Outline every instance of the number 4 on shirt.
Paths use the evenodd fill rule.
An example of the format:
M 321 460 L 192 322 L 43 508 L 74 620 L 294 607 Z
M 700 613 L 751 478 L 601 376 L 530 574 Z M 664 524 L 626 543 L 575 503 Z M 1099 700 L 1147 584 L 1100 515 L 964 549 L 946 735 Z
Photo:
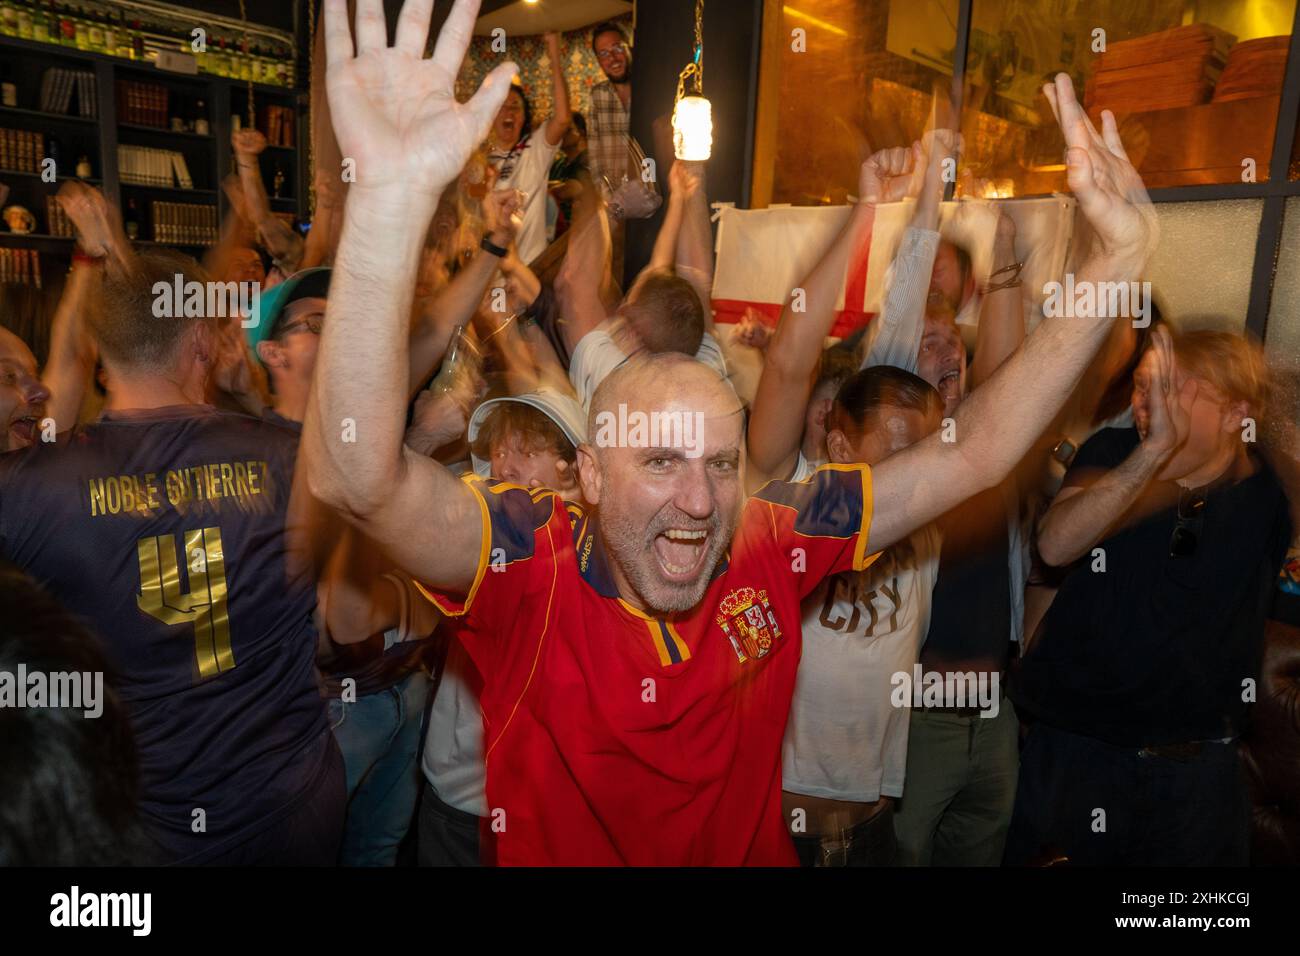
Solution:
M 200 681 L 234 668 L 235 663 L 231 647 L 227 600 L 227 586 L 220 528 L 210 527 L 184 532 L 184 552 L 188 557 L 189 593 L 181 593 L 175 534 L 144 538 L 137 542 L 141 584 L 137 602 L 141 610 L 167 625 L 193 624 L 197 670 Z

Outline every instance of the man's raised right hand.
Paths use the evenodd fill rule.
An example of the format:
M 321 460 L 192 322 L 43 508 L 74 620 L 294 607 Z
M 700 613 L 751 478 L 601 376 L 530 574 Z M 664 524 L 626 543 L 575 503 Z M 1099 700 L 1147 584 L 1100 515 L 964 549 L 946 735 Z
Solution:
M 508 91 L 517 68 L 509 61 L 493 69 L 469 103 L 457 103 L 453 85 L 468 45 L 479 6 L 478 0 L 457 0 L 439 36 L 431 59 L 423 59 L 434 0 L 406 0 L 399 15 L 394 46 L 389 47 L 382 0 L 356 0 L 356 54 L 346 14 L 346 0 L 326 0 L 324 7 L 327 91 L 335 133 L 344 159 L 355 163 L 355 187 L 363 191 L 389 189 L 408 200 L 421 197 L 430 210 L 447 184 L 457 176 L 474 148 L 482 142 Z

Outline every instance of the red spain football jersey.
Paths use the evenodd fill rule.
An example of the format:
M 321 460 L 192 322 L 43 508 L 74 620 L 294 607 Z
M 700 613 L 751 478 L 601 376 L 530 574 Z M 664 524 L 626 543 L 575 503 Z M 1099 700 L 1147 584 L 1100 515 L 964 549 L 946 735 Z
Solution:
M 745 503 L 728 558 L 720 564 L 702 602 L 691 612 L 659 618 L 639 613 L 619 598 L 593 514 L 567 504 L 553 493 L 470 479 L 480 503 L 484 530 L 479 572 L 466 598 L 428 593 L 444 613 L 467 616 L 460 636 L 483 677 L 489 825 L 497 863 L 520 865 L 793 865 L 797 861 L 781 814 L 780 751 L 801 651 L 800 602 L 828 574 L 866 567 L 874 557 L 865 554 L 871 511 L 870 470 L 865 466 L 828 465 L 802 483 L 773 482 Z

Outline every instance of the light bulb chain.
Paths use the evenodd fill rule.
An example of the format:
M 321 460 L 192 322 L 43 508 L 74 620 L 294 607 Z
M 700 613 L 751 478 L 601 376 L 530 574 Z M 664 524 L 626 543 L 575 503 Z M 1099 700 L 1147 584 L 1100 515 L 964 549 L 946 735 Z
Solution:
M 695 15 L 695 47 L 693 60 L 680 72 L 675 101 L 680 101 L 685 94 L 685 87 L 687 80 L 693 77 L 694 81 L 695 93 L 703 95 L 703 45 L 702 26 L 703 6 L 704 0 L 696 0 Z

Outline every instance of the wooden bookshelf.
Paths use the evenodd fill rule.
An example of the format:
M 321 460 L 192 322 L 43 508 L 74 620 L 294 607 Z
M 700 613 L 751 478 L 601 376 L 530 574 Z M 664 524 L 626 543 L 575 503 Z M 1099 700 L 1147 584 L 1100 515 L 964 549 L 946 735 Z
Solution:
M 224 221 L 229 205 L 220 182 L 235 169 L 230 142 L 233 112 L 247 122 L 249 82 L 204 74 L 174 74 L 147 63 L 0 35 L 0 56 L 10 64 L 11 79 L 18 87 L 17 107 L 0 107 L 0 127 L 43 134 L 48 147 L 53 139 L 58 156 L 55 182 L 47 182 L 39 173 L 0 170 L 0 181 L 11 189 L 4 205 L 19 204 L 36 216 L 37 230 L 27 235 L 0 230 L 0 245 L 39 249 L 44 285 L 69 268 L 73 240 L 50 234 L 45 198 L 57 191 L 60 183 L 73 177 L 79 156 L 87 156 L 93 174 L 84 180 L 98 187 L 125 212 L 128 201 L 134 198 L 141 216 L 138 245 L 168 245 L 194 255 L 202 248 L 180 243 L 157 243 L 152 233 L 149 213 L 153 200 L 217 206 L 219 222 Z M 308 93 L 304 90 L 252 83 L 254 103 L 259 114 L 269 106 L 289 108 L 293 146 L 269 146 L 260 157 L 265 187 L 273 211 L 306 215 L 306 154 Z M 157 84 L 168 91 L 168 126 L 173 115 L 191 123 L 199 117 L 199 102 L 210 131 L 206 134 L 120 121 L 116 92 L 118 80 Z M 118 166 L 119 144 L 169 150 L 183 154 L 194 188 L 123 183 Z M 41 110 L 42 75 L 50 68 L 92 71 L 96 81 L 94 118 Z M 280 196 L 273 196 L 276 169 L 284 175 Z

